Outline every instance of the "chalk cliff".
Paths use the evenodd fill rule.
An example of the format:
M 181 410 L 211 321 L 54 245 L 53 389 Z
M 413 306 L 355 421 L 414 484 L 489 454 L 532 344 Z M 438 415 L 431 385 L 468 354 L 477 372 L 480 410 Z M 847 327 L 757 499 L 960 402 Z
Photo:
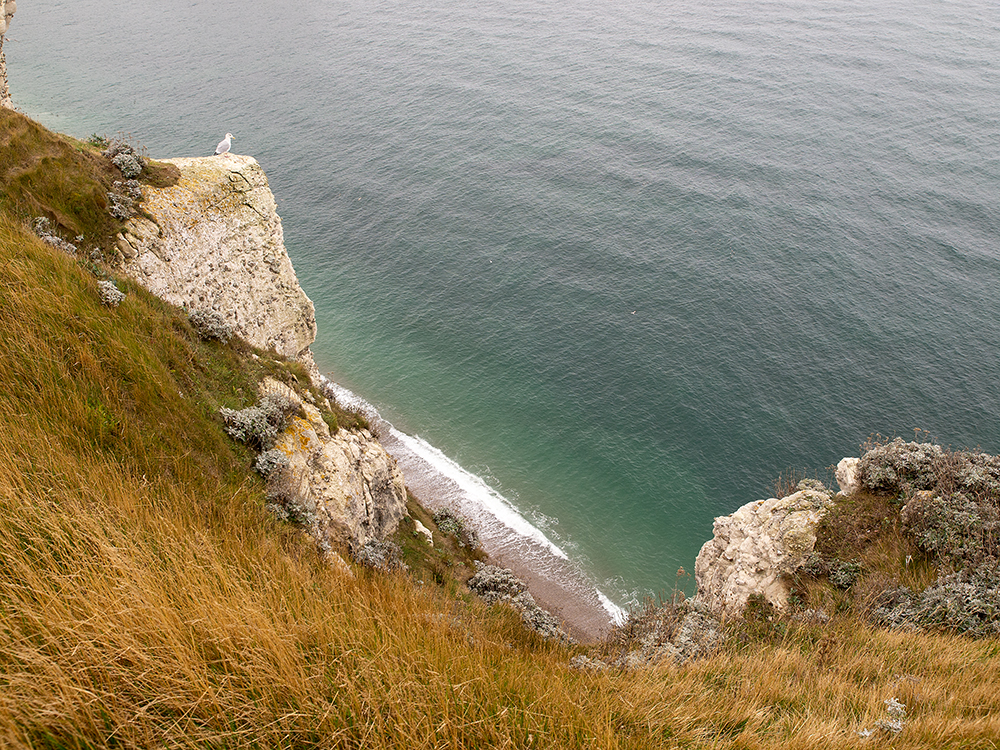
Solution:
M 5 55 L 3 45 L 5 35 L 16 11 L 16 0 L 0 0 L 0 105 L 9 108 L 13 108 L 9 91 Z
M 320 542 L 357 547 L 373 539 L 382 540 L 394 533 L 406 512 L 406 492 L 403 477 L 395 462 L 367 430 L 354 431 L 340 430 L 333 435 L 316 407 L 303 401 L 290 387 L 269 379 L 262 386 L 263 395 L 278 394 L 296 403 L 303 416 L 295 417 L 278 437 L 274 449 L 284 454 L 289 461 L 285 470 L 271 478 L 270 485 L 285 483 L 286 487 L 278 489 L 286 494 L 283 502 L 295 504 L 293 512 L 302 517 L 314 537 Z
M 315 372 L 309 347 L 316 337 L 314 306 L 300 287 L 283 242 L 283 230 L 263 168 L 250 156 L 229 155 L 222 157 L 167 159 L 181 170 L 177 184 L 161 188 L 144 186 L 142 208 L 153 220 L 141 216 L 130 219 L 118 239 L 118 259 L 125 271 L 153 293 L 172 303 L 192 309 L 213 310 L 224 316 L 234 332 L 255 346 L 301 360 Z
M 751 595 L 761 595 L 779 610 L 786 605 L 789 593 L 786 577 L 804 564 L 814 549 L 817 525 L 832 504 L 832 493 L 819 483 L 807 480 L 799 485 L 798 491 L 783 498 L 774 498 L 748 503 L 730 515 L 716 518 L 714 524 L 714 537 L 703 546 L 695 562 L 696 600 L 705 605 L 715 614 L 731 616 L 740 614 Z
M 304 362 L 315 380 L 318 375 L 309 347 L 316 335 L 315 308 L 299 284 L 283 242 L 282 225 L 265 175 L 259 164 L 250 156 L 229 155 L 216 157 L 167 159 L 181 171 L 175 185 L 161 188 L 143 186 L 142 215 L 129 220 L 117 240 L 117 258 L 125 272 L 166 301 L 195 310 L 212 310 L 223 316 L 236 334 L 254 345 Z M 402 474 L 389 454 L 368 431 L 340 430 L 333 435 L 317 408 L 277 381 L 266 381 L 263 391 L 293 400 L 302 416 L 294 417 L 273 447 L 287 456 L 287 467 L 279 479 L 287 485 L 281 489 L 281 505 L 292 512 L 320 542 L 358 546 L 372 539 L 381 540 L 394 533 L 405 512 L 406 494 Z

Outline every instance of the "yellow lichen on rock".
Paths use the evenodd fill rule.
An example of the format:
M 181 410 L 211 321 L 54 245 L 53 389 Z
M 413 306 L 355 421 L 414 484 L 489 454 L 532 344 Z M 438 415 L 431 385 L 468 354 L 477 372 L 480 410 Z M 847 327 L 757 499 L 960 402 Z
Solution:
M 342 430 L 332 435 L 318 408 L 302 400 L 293 389 L 269 378 L 262 386 L 263 394 L 278 394 L 293 401 L 304 415 L 293 418 L 278 437 L 274 447 L 288 457 L 288 466 L 283 476 L 276 479 L 291 484 L 285 490 L 291 495 L 291 499 L 309 519 L 310 532 L 320 541 L 338 545 L 359 546 L 371 539 L 381 540 L 394 533 L 400 520 L 406 514 L 406 492 L 402 475 L 394 460 L 367 430 L 352 431 Z
M 314 307 L 300 286 L 284 245 L 282 226 L 267 179 L 259 164 L 250 156 L 228 155 L 219 157 L 164 159 L 181 171 L 176 184 L 166 187 L 143 186 L 143 210 L 153 221 L 139 216 L 129 220 L 118 238 L 119 261 L 126 272 L 157 295 L 174 304 L 220 313 L 237 334 L 255 346 L 303 360 L 313 368 L 309 347 L 316 335 Z

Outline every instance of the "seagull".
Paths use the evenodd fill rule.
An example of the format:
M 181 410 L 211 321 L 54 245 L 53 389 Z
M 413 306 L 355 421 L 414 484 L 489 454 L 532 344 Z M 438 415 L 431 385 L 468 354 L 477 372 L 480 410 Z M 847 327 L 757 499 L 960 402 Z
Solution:
M 232 134 L 227 132 L 225 139 L 218 144 L 215 151 L 215 155 L 222 155 L 227 154 L 230 150 L 231 146 L 231 142 L 233 138 Z

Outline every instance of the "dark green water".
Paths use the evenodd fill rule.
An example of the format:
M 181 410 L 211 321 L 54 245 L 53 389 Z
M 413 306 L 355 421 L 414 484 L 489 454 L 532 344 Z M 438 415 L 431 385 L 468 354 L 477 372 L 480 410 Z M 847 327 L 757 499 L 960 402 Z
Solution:
M 322 368 L 373 404 L 402 432 L 418 436 L 495 489 L 589 572 L 617 603 L 670 588 L 711 534 L 712 518 L 767 495 L 776 475 L 791 468 L 821 475 L 874 432 L 912 436 L 918 427 L 944 443 L 1000 451 L 1000 304 L 997 281 L 1000 270 L 1000 10 L 991 2 L 736 2 L 484 2 L 273 2 L 265 10 L 232 0 L 171 6 L 140 0 L 126 5 L 97 3 L 23 3 L 5 46 L 15 103 L 48 125 L 81 136 L 130 130 L 156 156 L 209 154 L 226 130 L 235 133 L 234 152 L 254 154 L 268 172 L 299 279 L 316 304 L 320 333 L 313 350 Z

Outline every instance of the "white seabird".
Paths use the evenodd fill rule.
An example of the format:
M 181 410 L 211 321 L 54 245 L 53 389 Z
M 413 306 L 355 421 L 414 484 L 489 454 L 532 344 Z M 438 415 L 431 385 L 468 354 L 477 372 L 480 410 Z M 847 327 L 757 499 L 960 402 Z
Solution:
M 232 134 L 227 132 L 225 139 L 218 144 L 215 151 L 215 155 L 220 155 L 228 153 L 230 151 L 232 138 L 233 138 Z

